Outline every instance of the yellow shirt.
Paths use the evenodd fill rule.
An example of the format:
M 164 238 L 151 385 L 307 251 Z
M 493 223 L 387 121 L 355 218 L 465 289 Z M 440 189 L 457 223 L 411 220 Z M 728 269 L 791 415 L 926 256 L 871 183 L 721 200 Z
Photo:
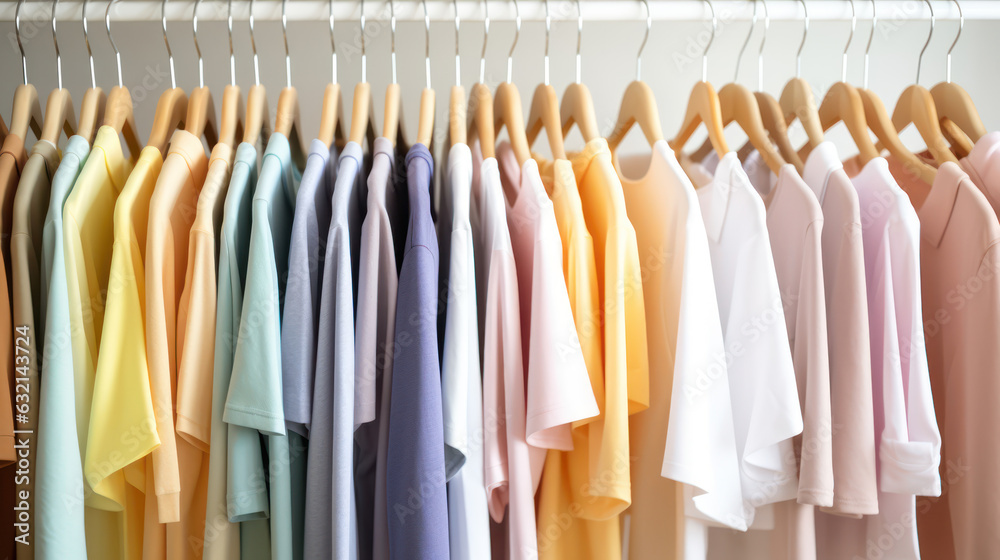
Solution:
M 95 424 L 95 433 L 104 427 L 119 423 L 118 418 L 142 401 L 133 395 L 111 407 L 103 406 L 92 410 L 98 355 L 105 311 L 104 302 L 110 283 L 113 237 L 113 217 L 116 199 L 124 186 L 132 168 L 131 162 L 125 159 L 117 132 L 112 127 L 99 128 L 91 152 L 63 209 L 66 271 L 73 364 L 75 382 L 77 426 L 81 456 L 85 465 L 86 527 L 88 557 L 112 560 L 125 557 L 125 538 L 121 531 L 123 519 L 131 519 L 135 505 L 140 505 L 137 515 L 142 516 L 141 502 L 134 504 L 127 496 L 121 501 L 122 496 L 111 491 L 113 484 L 103 485 L 100 477 L 95 481 L 102 493 L 91 490 L 87 472 L 113 473 L 125 466 L 120 457 L 99 447 L 88 454 L 91 419 Z M 131 435 L 139 436 L 148 431 L 148 425 L 128 425 Z M 127 447 L 132 440 L 128 439 L 121 444 Z

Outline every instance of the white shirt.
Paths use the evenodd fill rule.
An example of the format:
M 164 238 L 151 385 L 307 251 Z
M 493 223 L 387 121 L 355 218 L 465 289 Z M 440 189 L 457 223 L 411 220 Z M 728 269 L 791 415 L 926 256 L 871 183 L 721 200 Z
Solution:
M 447 301 L 442 360 L 443 413 L 446 466 L 449 475 L 448 492 L 450 554 L 453 560 L 486 558 L 491 550 L 488 512 L 484 484 L 482 392 L 479 359 L 479 346 L 474 249 L 469 213 L 472 176 L 472 156 L 467 144 L 454 144 L 448 152 L 447 171 L 442 186 L 439 221 L 441 250 L 442 276 L 447 279 Z

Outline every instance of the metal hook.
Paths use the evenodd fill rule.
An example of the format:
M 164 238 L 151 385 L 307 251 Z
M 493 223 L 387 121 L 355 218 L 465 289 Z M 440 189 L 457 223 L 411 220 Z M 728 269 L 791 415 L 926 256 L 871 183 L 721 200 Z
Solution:
M 756 25 L 757 19 L 756 0 L 754 3 L 754 8 L 751 21 L 751 25 L 748 30 L 748 33 L 739 51 L 734 72 L 733 83 L 738 82 L 738 78 L 742 57 L 749 43 Z
M 332 83 L 337 83 L 338 74 L 337 67 L 337 54 L 335 46 L 334 33 L 334 5 L 333 0 L 329 0 L 329 25 L 331 46 L 332 58 Z
M 427 9 L 426 0 L 421 0 L 424 15 L 425 35 L 425 89 L 431 89 L 431 71 L 429 51 L 430 35 L 430 20 Z
M 852 16 L 851 17 L 851 32 L 850 34 L 842 56 L 842 75 L 841 82 L 847 82 L 847 69 L 848 51 L 854 35 L 856 28 L 857 19 L 856 14 L 856 10 L 854 0 L 849 0 L 850 2 Z
M 866 47 L 864 59 L 863 89 L 868 89 L 869 65 L 869 55 L 877 23 L 877 12 L 875 2 L 875 0 L 871 0 L 872 12 L 872 24 L 870 33 Z
M 253 64 L 255 85 L 260 85 L 259 70 L 259 59 L 255 41 L 254 26 L 254 13 L 253 8 L 254 4 L 254 0 L 250 0 L 249 7 L 249 26 L 251 43 L 253 55 Z
M 515 24 L 516 26 L 514 40 L 508 53 L 507 62 L 507 82 L 512 83 L 512 61 L 515 48 L 518 43 L 522 20 L 520 13 L 518 0 L 513 0 L 515 8 Z
M 923 56 L 932 39 L 933 33 L 935 26 L 935 15 L 930 0 L 924 0 L 930 11 L 930 28 L 927 40 L 926 41 L 918 56 L 918 64 L 915 84 L 919 84 L 919 80 Z
M 454 13 L 455 31 L 455 86 L 461 86 L 461 72 L 459 48 L 459 42 L 460 36 L 459 32 L 460 26 L 460 19 L 457 6 L 457 0 L 452 0 Z
M 479 83 L 485 83 L 485 57 L 488 40 L 488 36 L 490 24 L 490 18 L 488 8 L 488 0 L 483 0 L 485 16 L 484 19 L 484 40 L 481 53 L 480 70 Z
M 92 88 L 96 88 L 96 77 L 94 59 L 89 41 L 88 32 L 88 26 L 86 14 L 87 2 L 89 0 L 83 0 L 82 5 L 82 12 L 81 17 L 82 21 L 83 33 L 89 59 L 92 82 Z
M 287 35 L 287 16 L 286 14 L 287 0 L 282 0 L 281 15 L 282 32 L 285 54 L 286 84 L 287 89 L 292 87 L 291 76 L 291 66 Z
M 707 83 L 707 53 L 713 43 L 717 28 L 717 15 L 713 3 L 709 0 L 703 0 L 709 7 L 711 12 L 712 32 L 710 37 L 702 53 L 702 81 Z
M 176 88 L 176 81 L 174 61 L 167 34 L 167 27 L 166 8 L 167 0 L 162 0 L 161 5 L 161 19 L 163 36 L 168 55 L 171 83 L 171 88 Z
M 113 38 L 111 31 L 111 26 L 110 13 L 112 6 L 120 0 L 110 0 L 105 12 L 105 25 L 109 41 L 115 53 L 118 79 L 118 86 L 123 88 L 122 65 L 120 52 Z
M 57 39 L 56 13 L 59 0 L 53 0 L 51 11 L 51 23 L 52 35 L 56 59 L 57 75 L 57 89 L 63 89 L 62 80 L 62 76 L 61 57 Z
M 365 28 L 366 21 L 364 7 L 364 0 L 360 0 L 360 28 L 361 50 L 361 60 L 362 64 L 361 82 L 366 84 L 367 80 L 367 56 L 366 51 Z
M 24 0 L 18 0 L 15 12 L 15 26 L 17 43 L 21 54 L 23 79 L 25 85 L 28 84 L 26 59 L 24 48 L 21 40 L 20 29 L 20 13 Z
M 637 53 L 636 70 L 636 81 L 641 81 L 641 70 L 642 54 L 646 45 L 651 30 L 652 20 L 651 14 L 648 2 L 648 0 L 642 0 L 642 3 L 645 9 L 646 17 L 645 19 L 646 23 L 646 28 L 643 40 Z
M 758 52 L 758 78 L 757 91 L 763 91 L 764 58 L 763 56 L 765 41 L 766 43 L 766 35 L 769 29 L 770 20 L 766 0 L 761 0 L 764 17 L 764 27 Z M 756 10 L 756 0 L 755 1 L 755 12 Z
M 391 83 L 396 84 L 397 82 L 397 70 L 395 45 L 396 41 L 396 18 L 394 6 L 394 0 L 389 0 L 390 10 L 391 49 Z
M 544 0 L 545 16 L 545 43 L 543 60 L 544 70 L 544 85 L 550 85 L 550 60 L 549 53 L 551 24 L 551 19 L 549 7 L 549 0 Z
M 964 28 L 964 15 L 959 0 L 953 0 L 959 12 L 959 28 L 955 38 L 947 52 L 946 61 L 946 82 L 951 83 L 952 56 L 952 52 L 960 38 Z
M 228 0 L 228 11 L 227 18 L 228 34 L 230 53 L 230 63 L 231 85 L 235 86 L 236 79 L 235 76 L 235 62 L 234 47 L 232 35 L 233 28 L 232 5 L 232 0 Z
M 803 10 L 804 16 L 803 23 L 804 21 L 804 29 L 802 39 L 796 55 L 796 78 L 801 77 L 801 61 L 803 48 L 806 41 L 809 29 L 809 15 L 805 0 L 799 0 Z
M 201 0 L 195 0 L 193 9 L 192 24 L 193 40 L 198 59 L 199 81 L 199 87 L 204 87 L 204 63 L 197 36 L 198 30 L 198 15 L 197 13 Z
M 576 57 L 576 82 L 577 84 L 581 83 L 581 69 L 582 65 L 581 48 L 583 25 L 583 18 L 580 0 L 575 0 L 575 3 L 577 11 L 577 28 L 578 34 L 577 34 Z

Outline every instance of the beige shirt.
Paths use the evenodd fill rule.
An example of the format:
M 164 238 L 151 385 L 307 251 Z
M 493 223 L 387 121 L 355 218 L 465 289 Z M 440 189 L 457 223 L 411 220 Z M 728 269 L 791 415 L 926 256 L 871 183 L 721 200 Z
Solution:
M 1000 345 L 996 344 L 1000 334 L 1000 225 L 986 197 L 957 164 L 943 163 L 932 185 L 913 180 L 899 163 L 890 159 L 890 170 L 917 210 L 921 228 L 920 256 L 924 330 L 935 410 L 942 437 L 941 498 L 918 498 L 917 513 L 921 557 L 935 560 L 1000 558 L 1000 508 L 1000 446 L 997 442 L 996 428 L 1000 423 Z

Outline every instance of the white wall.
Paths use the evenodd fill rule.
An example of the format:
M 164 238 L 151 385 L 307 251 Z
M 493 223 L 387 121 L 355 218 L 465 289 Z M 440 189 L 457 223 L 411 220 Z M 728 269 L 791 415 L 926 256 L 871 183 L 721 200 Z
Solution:
M 711 26 L 706 22 L 656 20 L 644 53 L 643 76 L 656 93 L 666 136 L 672 136 L 679 125 L 691 85 L 700 78 L 701 64 L 698 52 Z M 591 89 L 602 130 L 610 130 L 617 115 L 620 95 L 635 73 L 635 54 L 645 28 L 642 21 L 586 21 L 583 39 L 583 80 Z M 922 3 L 910 1 L 897 16 L 880 21 L 872 46 L 870 86 L 891 109 L 901 90 L 914 81 L 918 53 L 930 28 L 927 20 L 913 21 L 904 18 L 926 17 Z M 168 66 L 159 21 L 113 22 L 114 36 L 122 52 L 125 84 L 132 89 L 141 137 L 147 136 L 158 96 L 169 86 Z M 996 59 L 1000 50 L 1000 21 L 968 21 L 954 55 L 953 77 L 975 100 L 988 129 L 1000 126 L 1000 103 L 995 101 L 1000 82 Z M 315 21 L 289 21 L 288 36 L 292 59 L 292 79 L 300 94 L 305 140 L 316 134 L 323 87 L 332 79 L 328 27 L 326 19 Z M 841 53 L 850 29 L 849 21 L 812 21 L 803 54 L 802 75 L 815 89 L 819 100 L 830 83 L 840 80 Z M 28 56 L 28 77 L 44 98 L 57 81 L 48 19 L 49 3 L 29 1 L 23 11 L 22 36 Z M 408 20 L 397 24 L 398 79 L 403 88 L 407 130 L 415 131 L 419 92 L 423 85 L 424 30 L 422 21 Z M 202 5 L 199 38 L 204 58 L 206 84 L 219 91 L 229 82 L 228 42 L 223 3 L 208 0 Z M 772 20 L 765 49 L 765 90 L 777 95 L 795 69 L 795 54 L 801 35 L 801 22 Z M 431 40 L 433 84 L 438 93 L 437 139 L 442 141 L 447 122 L 447 96 L 454 79 L 454 26 L 448 21 L 433 21 Z M 369 1 L 366 10 L 369 15 L 368 76 L 375 94 L 377 122 L 381 122 L 382 93 L 390 78 L 389 29 L 385 20 L 386 4 Z M 527 112 L 533 88 L 542 80 L 544 27 L 541 21 L 525 21 L 514 56 L 513 74 Z M 555 13 L 551 41 L 551 82 L 559 92 L 575 78 L 576 15 L 564 1 Z M 78 101 L 91 82 L 79 18 L 59 22 L 58 34 L 63 60 L 64 83 Z M 257 19 L 256 39 L 260 55 L 261 81 L 269 90 L 272 113 L 285 77 L 280 21 Z M 750 23 L 722 13 L 720 27 L 709 54 L 709 79 L 718 86 L 732 80 L 736 55 Z M 342 19 L 336 25 L 340 81 L 348 97 L 360 76 L 358 21 Z M 96 58 L 97 83 L 108 89 L 116 83 L 114 60 L 103 26 L 104 3 L 93 1 L 89 9 L 91 42 Z M 197 67 L 189 22 L 170 21 L 168 28 L 180 88 L 197 86 Z M 0 108 L 10 107 L 12 93 L 21 80 L 13 21 L 1 21 L 4 42 L 0 47 Z M 927 87 L 944 79 L 946 53 L 958 24 L 939 15 L 938 25 L 924 61 L 921 83 Z M 507 54 L 515 27 L 510 19 L 493 19 L 487 52 L 487 82 L 496 83 L 505 79 Z M 477 79 L 483 30 L 481 22 L 465 19 L 461 28 L 462 82 L 468 88 Z M 245 89 L 254 82 L 245 1 L 235 8 L 234 39 L 237 58 L 237 83 Z M 848 78 L 855 85 L 861 82 L 863 52 L 870 28 L 868 3 L 858 1 L 859 25 L 850 52 Z M 756 87 L 757 45 L 763 25 L 759 23 L 742 62 L 740 82 Z M 840 127 L 828 135 L 849 153 L 848 134 Z M 914 150 L 920 146 L 920 138 L 911 129 L 903 138 Z M 633 131 L 628 140 L 628 148 L 641 148 L 641 135 Z M 622 1 L 622 9 L 641 14 L 637 3 Z M 508 18 L 502 2 L 492 2 L 491 10 Z M 727 130 L 733 144 L 742 145 L 739 130 Z M 412 16 L 416 7 L 411 3 L 405 7 Z M 345 119 L 351 117 L 347 98 Z M 580 146 L 577 137 L 568 146 Z

